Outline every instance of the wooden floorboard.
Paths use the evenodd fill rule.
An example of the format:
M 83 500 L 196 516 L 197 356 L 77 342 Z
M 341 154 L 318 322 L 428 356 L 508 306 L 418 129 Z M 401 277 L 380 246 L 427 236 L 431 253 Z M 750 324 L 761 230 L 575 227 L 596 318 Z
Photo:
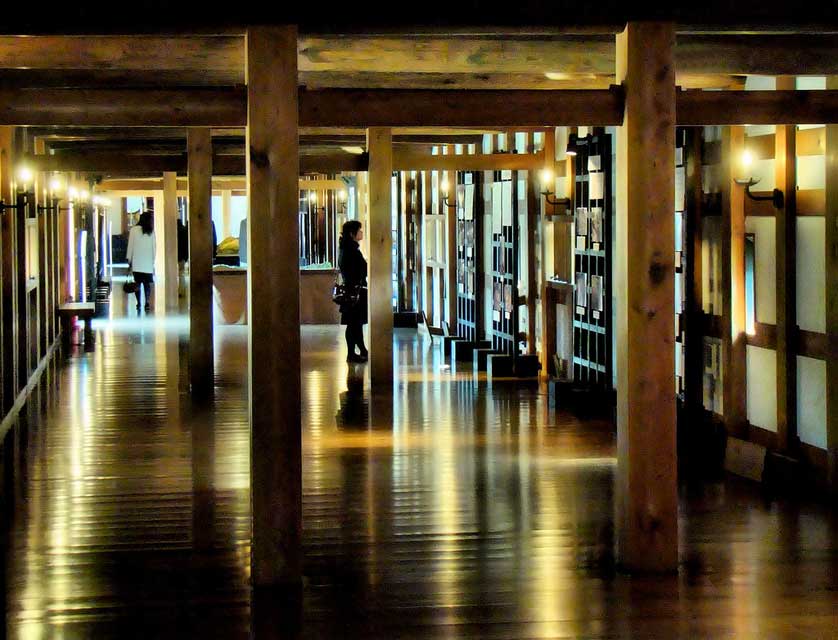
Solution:
M 371 397 L 364 367 L 347 368 L 337 327 L 303 328 L 304 511 L 305 581 L 301 592 L 252 593 L 249 584 L 249 452 L 245 385 L 246 335 L 242 327 L 222 327 L 216 337 L 216 397 L 212 408 L 193 408 L 186 393 L 186 319 L 135 318 L 98 322 L 96 348 L 50 368 L 17 427 L 19 461 L 11 465 L 8 438 L 4 444 L 5 627 L 9 638 L 434 638 L 719 637 L 834 637 L 838 614 L 838 517 L 810 501 L 765 502 L 757 487 L 737 480 L 682 490 L 680 504 L 681 554 L 678 575 L 626 577 L 614 568 L 613 512 L 614 434 L 609 423 L 579 420 L 550 406 L 544 389 L 473 381 L 469 375 L 441 371 L 441 350 L 407 329 L 397 335 L 398 374 L 393 398 Z

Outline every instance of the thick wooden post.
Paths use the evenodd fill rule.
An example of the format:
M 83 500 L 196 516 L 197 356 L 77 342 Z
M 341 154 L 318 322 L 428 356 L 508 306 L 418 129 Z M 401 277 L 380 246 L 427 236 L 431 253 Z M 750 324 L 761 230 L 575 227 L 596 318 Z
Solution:
M 297 28 L 292 26 L 252 28 L 247 35 L 247 81 L 248 85 L 247 166 L 249 206 L 248 226 L 249 382 L 251 438 L 251 478 L 253 537 L 251 563 L 253 583 L 258 586 L 301 581 L 302 495 L 301 458 L 300 292 L 298 218 L 297 214 L 299 191 L 297 55 Z
M 831 124 L 826 126 L 825 151 L 826 172 L 825 249 L 826 326 L 827 336 L 826 387 L 827 450 L 828 455 L 830 488 L 834 494 L 838 494 L 838 124 Z M 838 76 L 827 77 L 827 89 L 838 89 Z
M 547 282 L 555 273 L 555 264 L 551 270 L 548 266 L 547 241 L 548 228 L 552 233 L 552 226 L 558 223 L 550 223 L 549 229 L 547 215 L 552 211 L 552 207 L 543 197 L 539 197 L 538 203 L 541 213 L 541 241 L 540 246 L 541 252 L 542 280 L 540 289 L 541 305 L 540 309 L 541 315 L 541 371 L 544 377 L 549 377 L 551 368 L 550 362 L 556 350 L 556 330 L 550 320 L 553 315 L 550 306 L 555 304 L 551 299 Z M 545 131 L 544 138 L 544 168 L 550 175 L 555 175 L 556 153 L 556 128 L 550 128 Z M 554 182 L 547 186 L 551 191 L 556 191 Z M 535 175 L 532 180 L 538 180 L 540 176 Z
M 723 410 L 728 433 L 737 437 L 745 437 L 747 430 L 746 407 L 746 331 L 744 248 L 745 223 L 744 202 L 744 188 L 734 183 L 736 178 L 746 177 L 743 165 L 744 141 L 744 129 L 741 125 L 724 128 L 722 138 L 722 293 L 723 297 L 722 318 Z
M 391 259 L 392 243 L 391 216 L 392 137 L 390 128 L 375 127 L 367 129 L 367 147 L 369 154 L 369 264 L 370 374 L 372 386 L 389 385 L 393 378 L 393 327 Z
M 206 396 L 212 393 L 214 377 L 213 370 L 212 265 L 211 191 L 212 159 L 211 131 L 207 128 L 189 128 L 187 134 L 189 199 L 188 203 L 190 276 L 189 294 L 190 312 L 189 375 L 192 392 L 194 396 Z
M 177 249 L 177 221 L 178 217 L 177 194 L 177 176 L 175 172 L 163 172 L 163 208 L 157 215 L 162 215 L 163 219 L 162 229 L 164 236 L 162 245 L 164 252 L 164 287 L 163 298 L 166 309 L 176 309 L 178 305 L 178 272 Z
M 777 373 L 776 377 L 777 411 L 777 445 L 780 452 L 796 448 L 797 438 L 797 395 L 796 312 L 796 125 L 777 125 L 775 136 L 775 186 L 785 194 L 784 207 L 775 211 L 776 229 L 776 320 L 777 340 L 776 359 Z M 777 90 L 795 90 L 795 77 L 777 77 Z
M 674 379 L 674 184 L 675 110 L 674 27 L 671 23 L 630 23 L 617 38 L 617 80 L 623 82 L 626 94 L 624 124 L 617 131 L 618 200 L 616 262 L 618 301 L 617 326 L 618 416 L 617 535 L 619 563 L 628 570 L 653 571 L 675 571 L 678 559 L 677 508 L 676 422 Z
M 14 333 L 15 299 L 14 261 L 15 255 L 15 210 L 8 209 L 0 213 L 2 228 L 2 241 L 0 245 L 0 253 L 2 280 L 2 331 L 3 416 L 7 413 L 14 403 L 16 394 L 16 354 Z M 12 189 L 13 127 L 0 127 L 0 199 L 6 204 L 13 205 Z
M 703 408 L 703 333 L 702 248 L 702 202 L 703 198 L 702 153 L 702 129 L 692 127 L 688 131 L 684 151 L 686 162 L 686 204 L 687 208 L 686 231 L 686 246 L 682 247 L 687 257 L 686 263 L 687 269 L 685 284 L 687 289 L 686 304 L 687 338 L 685 353 L 686 404 L 689 412 L 699 416 Z

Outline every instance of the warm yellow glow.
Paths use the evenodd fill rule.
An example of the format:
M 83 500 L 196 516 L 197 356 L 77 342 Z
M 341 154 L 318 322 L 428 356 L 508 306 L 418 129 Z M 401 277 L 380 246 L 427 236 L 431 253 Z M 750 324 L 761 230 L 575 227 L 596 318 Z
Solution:
M 49 187 L 52 192 L 59 192 L 63 190 L 63 183 L 60 178 L 56 176 L 50 180 Z
M 549 71 L 544 74 L 547 79 L 552 80 L 560 81 L 561 80 L 566 80 L 570 79 L 571 75 L 563 72 L 555 72 Z
M 447 178 L 443 178 L 443 179 L 440 185 L 440 189 L 445 193 L 448 193 L 449 189 L 449 183 Z
M 753 161 L 753 157 L 751 151 L 745 150 L 742 156 L 742 164 L 744 168 L 748 168 L 752 165 Z
M 347 198 L 347 192 L 344 190 L 340 190 L 338 193 L 338 197 L 340 202 L 346 202 Z
M 68 195 L 70 199 L 74 200 L 78 198 L 79 194 L 78 190 L 74 187 L 71 186 L 68 190 Z
M 540 173 L 541 181 L 545 187 L 551 186 L 554 179 L 554 175 L 553 171 L 547 168 L 543 168 Z
M 80 199 L 83 201 L 87 201 L 90 197 L 90 193 L 86 190 L 82 190 L 79 194 Z
M 21 183 L 27 184 L 33 181 L 34 175 L 32 171 L 29 167 L 20 167 L 18 170 L 18 178 Z
M 360 155 L 364 153 L 364 149 L 359 146 L 342 146 L 341 148 L 344 152 L 356 155 Z
M 317 201 L 317 196 L 316 192 L 311 191 L 309 197 L 309 201 L 312 203 L 316 203 Z

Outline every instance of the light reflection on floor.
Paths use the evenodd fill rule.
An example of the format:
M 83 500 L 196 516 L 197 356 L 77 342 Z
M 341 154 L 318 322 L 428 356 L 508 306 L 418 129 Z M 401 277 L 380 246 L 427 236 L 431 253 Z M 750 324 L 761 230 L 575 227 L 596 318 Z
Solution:
M 305 580 L 301 609 L 289 610 L 286 600 L 256 609 L 254 637 L 364 638 L 708 637 L 734 634 L 757 637 L 794 628 L 818 631 L 833 612 L 836 524 L 817 509 L 772 509 L 749 490 L 722 486 L 682 502 L 682 574 L 631 580 L 614 573 L 612 524 L 614 432 L 608 423 L 579 420 L 551 407 L 544 387 L 493 384 L 442 368 L 441 346 L 410 330 L 397 331 L 395 354 L 398 374 L 391 390 L 370 390 L 366 366 L 346 365 L 342 335 L 338 327 L 304 327 L 302 375 Z M 7 557 L 8 627 L 12 637 L 251 637 L 249 459 L 246 326 L 216 328 L 216 396 L 211 408 L 191 406 L 186 385 L 187 319 L 158 312 L 136 314 L 129 301 L 122 317 L 96 322 L 97 342 L 94 353 L 77 352 L 63 369 L 46 418 L 30 420 L 26 486 L 16 507 Z M 784 544 L 799 545 L 785 559 L 778 563 L 777 549 Z M 807 598 L 777 599 L 782 589 Z

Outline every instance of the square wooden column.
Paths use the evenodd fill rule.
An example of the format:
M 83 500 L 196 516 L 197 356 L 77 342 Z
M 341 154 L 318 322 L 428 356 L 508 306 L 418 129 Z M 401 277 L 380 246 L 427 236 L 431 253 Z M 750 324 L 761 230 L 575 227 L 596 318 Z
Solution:
M 744 188 L 735 183 L 735 179 L 744 177 L 747 172 L 743 166 L 744 142 L 744 127 L 740 126 L 724 127 L 722 135 L 722 299 L 722 344 L 723 410 L 725 422 L 729 434 L 741 438 L 747 436 L 746 385 L 746 332 L 744 244 L 745 231 Z
M 617 35 L 617 80 L 622 82 L 626 93 L 625 116 L 617 136 L 618 211 L 616 229 L 618 448 L 616 529 L 619 562 L 626 570 L 651 571 L 671 571 L 677 569 L 678 555 L 675 375 L 674 370 L 674 187 L 675 111 L 674 26 L 670 23 L 629 23 L 623 33 Z
M 164 250 L 164 301 L 166 309 L 178 309 L 178 280 L 179 276 L 177 254 L 177 221 L 179 213 L 177 203 L 177 172 L 163 172 L 163 206 L 162 211 L 163 221 L 162 228 L 164 235 L 162 246 Z
M 251 440 L 252 541 L 251 566 L 253 583 L 256 587 L 301 581 L 302 494 L 301 459 L 300 289 L 298 200 L 299 192 L 297 53 L 297 29 L 293 26 L 252 28 L 247 33 L 247 89 L 248 93 L 247 162 L 249 208 L 248 223 L 248 294 L 249 332 L 248 349 Z
M 393 379 L 393 320 L 392 297 L 392 217 L 391 207 L 392 189 L 391 185 L 392 167 L 392 137 L 390 128 L 375 127 L 367 129 L 367 147 L 369 154 L 369 228 L 367 232 L 369 240 L 369 309 L 370 331 L 369 335 L 370 375 L 372 386 L 389 385 Z
M 14 403 L 17 392 L 16 365 L 16 354 L 14 330 L 15 306 L 15 281 L 14 277 L 15 253 L 15 210 L 9 209 L 0 213 L 2 240 L 0 244 L 0 271 L 2 277 L 2 320 L 0 324 L 2 331 L 2 362 L 3 416 L 9 411 Z M 5 204 L 14 205 L 12 188 L 13 170 L 13 127 L 0 127 L 0 198 Z
M 796 309 L 796 252 L 797 236 L 796 213 L 796 125 L 777 125 L 775 133 L 775 186 L 784 193 L 784 207 L 775 211 L 776 237 L 776 320 L 777 342 L 776 356 L 777 364 L 777 446 L 782 451 L 794 450 L 797 445 L 797 370 L 796 340 L 797 334 Z M 777 90 L 795 90 L 796 82 L 793 76 L 777 77 Z
M 826 125 L 825 150 L 826 177 L 825 240 L 825 282 L 827 349 L 826 372 L 826 405 L 827 449 L 829 469 L 829 484 L 834 496 L 838 494 L 838 124 Z M 827 89 L 838 89 L 838 76 L 827 77 Z
M 212 244 L 211 199 L 212 147 L 210 128 L 189 128 L 187 134 L 188 160 L 188 179 L 189 199 L 188 203 L 190 278 L 189 293 L 190 315 L 189 370 L 190 386 L 195 397 L 212 395 L 214 380 L 213 363 L 212 269 L 213 249 Z

